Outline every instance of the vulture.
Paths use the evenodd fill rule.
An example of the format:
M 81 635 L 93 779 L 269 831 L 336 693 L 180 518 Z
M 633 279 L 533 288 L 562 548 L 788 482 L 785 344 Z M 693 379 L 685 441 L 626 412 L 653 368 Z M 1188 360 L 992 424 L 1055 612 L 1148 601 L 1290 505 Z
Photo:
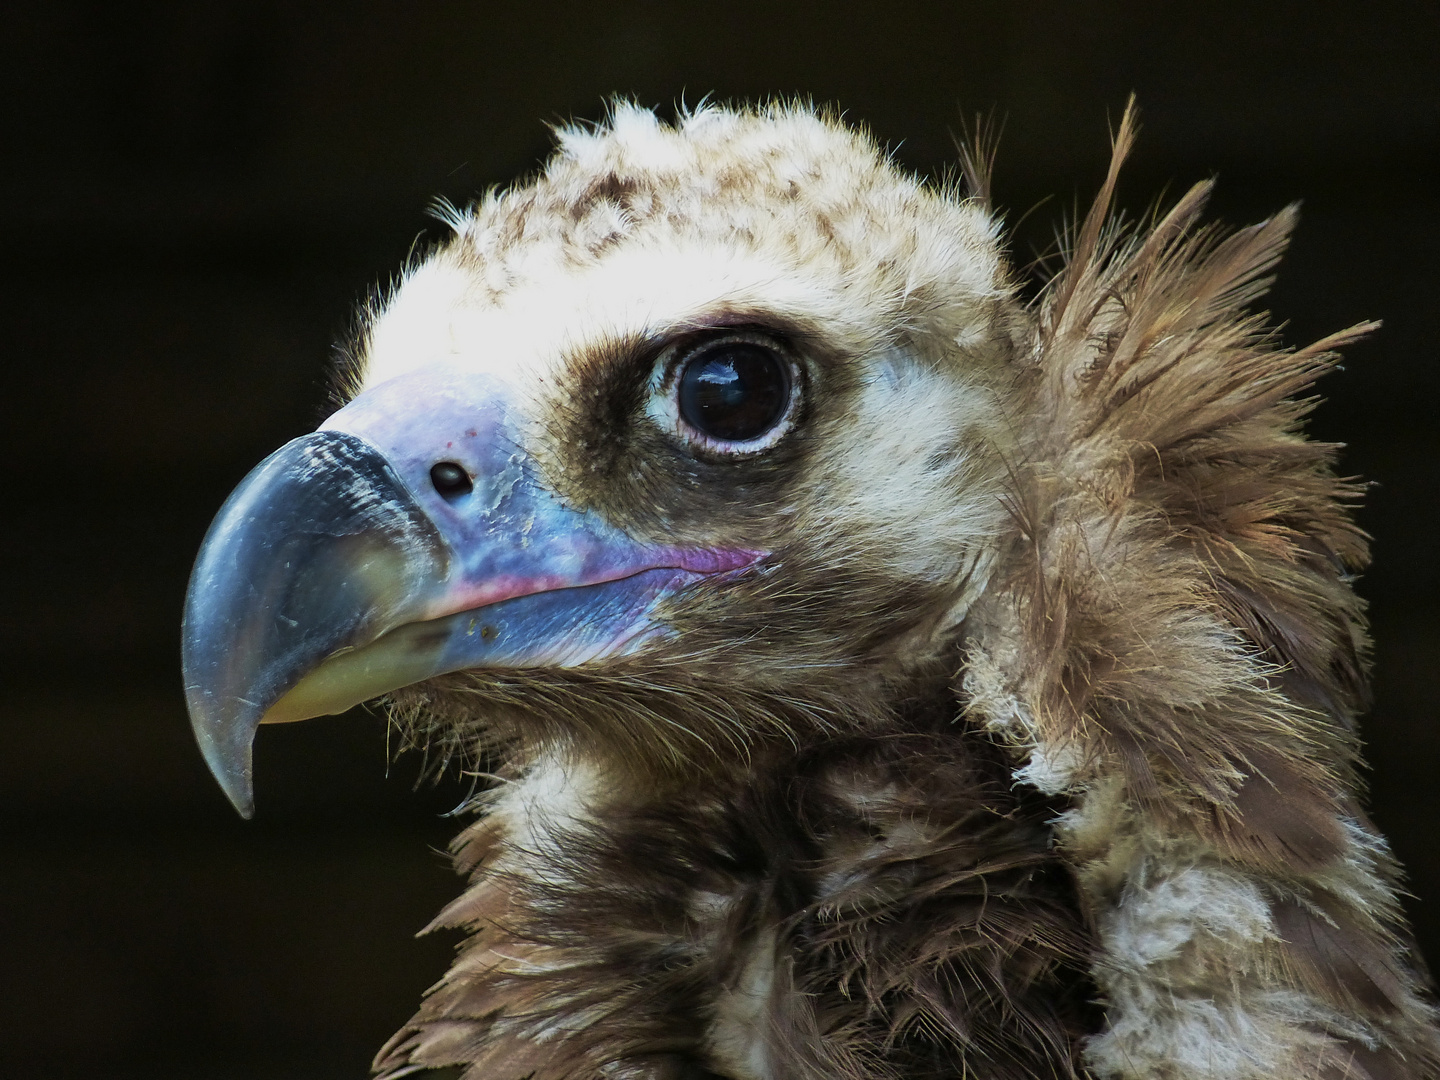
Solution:
M 1137 129 L 1127 110 L 1097 199 L 1066 233 L 1062 264 L 1033 286 L 1012 263 L 989 194 L 989 149 L 970 146 L 950 182 L 909 176 L 863 130 L 803 103 L 735 108 L 708 104 L 669 121 L 625 103 L 600 124 L 559 129 L 555 153 L 533 179 L 443 214 L 453 235 L 410 263 L 386 298 L 371 305 L 338 373 L 336 412 L 256 466 L 218 513 L 198 557 L 186 602 L 182 655 L 188 705 L 203 757 L 242 816 L 252 814 L 252 741 L 259 727 L 381 702 L 405 741 L 478 777 L 453 854 L 466 888 L 431 924 L 463 934 L 454 963 L 373 1064 L 383 1079 L 447 1068 L 470 1080 L 1412 1080 L 1440 1074 L 1435 1004 L 1397 898 L 1401 872 L 1364 808 L 1357 717 L 1366 703 L 1366 617 L 1351 584 L 1368 551 L 1351 513 L 1360 488 L 1334 472 L 1336 448 L 1303 435 L 1310 386 L 1369 324 L 1288 349 L 1256 306 L 1285 247 L 1294 211 L 1230 232 L 1202 221 L 1207 182 L 1137 221 L 1112 209 L 1117 176 Z

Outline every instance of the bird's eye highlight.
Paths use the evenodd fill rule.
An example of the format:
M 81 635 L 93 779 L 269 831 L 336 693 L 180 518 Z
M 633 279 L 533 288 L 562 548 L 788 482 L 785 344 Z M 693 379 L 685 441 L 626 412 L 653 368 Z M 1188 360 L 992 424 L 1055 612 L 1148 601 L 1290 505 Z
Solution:
M 757 335 L 733 335 L 702 345 L 683 357 L 674 369 L 671 393 L 672 407 L 685 432 L 713 449 L 742 451 L 764 448 L 782 433 L 793 410 L 795 384 L 794 363 L 773 344 Z

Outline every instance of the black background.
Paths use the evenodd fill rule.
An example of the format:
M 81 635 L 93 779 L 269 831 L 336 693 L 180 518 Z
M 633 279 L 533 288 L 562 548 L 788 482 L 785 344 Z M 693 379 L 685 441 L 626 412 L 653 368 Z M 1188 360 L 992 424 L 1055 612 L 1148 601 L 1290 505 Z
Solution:
M 0 274 L 4 274 L 0 662 L 4 669 L 0 804 L 0 1076 L 354 1078 L 444 967 L 454 940 L 410 937 L 458 888 L 441 856 L 459 784 L 412 791 L 416 762 L 388 765 L 383 723 L 363 714 L 263 732 L 257 749 L 258 819 L 240 823 L 204 771 L 183 715 L 177 667 L 179 608 L 189 564 L 211 514 L 252 463 L 320 418 L 328 353 L 355 300 L 398 268 L 416 238 L 438 235 L 424 208 L 438 194 L 457 202 L 535 167 L 548 146 L 544 121 L 598 117 L 612 92 L 653 104 L 799 93 L 837 103 L 877 132 L 909 167 L 932 174 L 951 161 L 962 112 L 994 109 L 1006 120 L 995 190 L 1012 223 L 1050 194 L 1020 227 L 1014 250 L 1022 263 L 1047 244 L 1060 214 L 1095 190 L 1107 158 L 1107 128 L 1135 90 L 1145 128 L 1121 200 L 1139 212 L 1157 195 L 1218 174 L 1215 215 L 1239 225 L 1303 197 L 1304 221 L 1270 303 L 1294 344 L 1369 317 L 1386 323 L 1325 385 L 1314 433 L 1349 443 L 1343 467 L 1377 481 L 1362 521 L 1376 535 L 1377 564 L 1361 585 L 1374 607 L 1377 702 L 1368 724 L 1376 816 L 1411 869 L 1412 913 L 1431 956 L 1440 951 L 1440 824 L 1437 523 L 1437 167 L 1440 163 L 1440 10 L 1433 4 L 1075 2 L 882 4 L 549 4 L 6 0 L 0 8 Z

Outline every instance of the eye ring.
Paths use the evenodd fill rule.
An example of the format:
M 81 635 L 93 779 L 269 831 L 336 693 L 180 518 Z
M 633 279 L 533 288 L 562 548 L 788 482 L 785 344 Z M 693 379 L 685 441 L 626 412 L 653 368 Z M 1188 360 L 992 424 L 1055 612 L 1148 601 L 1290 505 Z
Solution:
M 760 452 L 776 444 L 793 427 L 801 395 L 802 371 L 787 349 L 770 336 L 756 331 L 730 331 L 668 348 L 657 362 L 649 410 L 653 418 L 696 448 L 729 456 Z

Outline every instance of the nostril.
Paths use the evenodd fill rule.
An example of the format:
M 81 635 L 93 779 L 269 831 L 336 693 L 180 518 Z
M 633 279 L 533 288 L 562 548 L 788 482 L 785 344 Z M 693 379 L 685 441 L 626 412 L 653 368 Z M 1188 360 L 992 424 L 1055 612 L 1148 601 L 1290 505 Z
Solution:
M 445 499 L 455 499 L 472 491 L 473 484 L 467 471 L 459 464 L 449 461 L 436 463 L 430 470 L 430 477 L 435 490 Z

